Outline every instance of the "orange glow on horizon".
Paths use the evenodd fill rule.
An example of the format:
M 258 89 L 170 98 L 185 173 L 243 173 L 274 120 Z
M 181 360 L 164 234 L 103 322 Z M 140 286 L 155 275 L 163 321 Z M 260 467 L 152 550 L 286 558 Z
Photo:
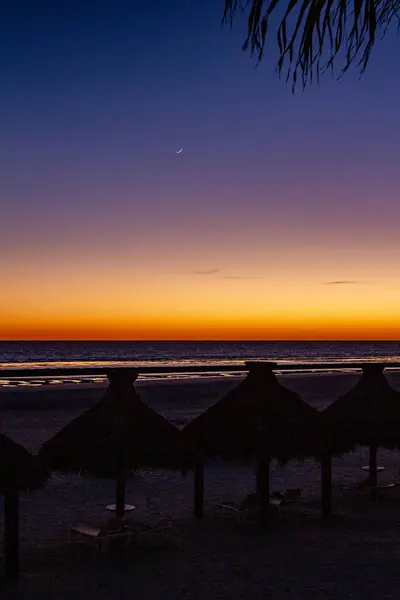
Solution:
M 15 289 L 0 309 L 2 316 L 0 340 L 231 340 L 400 340 L 399 290 L 392 289 L 382 281 L 370 286 L 348 284 L 324 285 L 306 280 L 276 277 L 271 281 L 257 280 L 220 280 L 192 278 L 186 281 L 171 277 L 168 282 L 160 276 L 155 282 L 143 281 L 141 286 L 123 281 L 104 288 L 96 282 L 81 282 L 67 290 L 61 283 L 48 288 L 31 288 L 29 295 Z
M 269 337 L 259 332 L 240 332 L 235 335 L 231 335 L 225 331 L 212 331 L 207 334 L 202 330 L 189 335 L 184 332 L 179 336 L 179 332 L 150 332 L 146 335 L 134 337 L 128 334 L 124 336 L 119 332 L 114 333 L 98 331 L 94 332 L 70 331 L 64 333 L 61 329 L 53 332 L 34 330 L 36 331 L 21 331 L 20 335 L 7 336 L 1 337 L 0 341 L 134 341 L 222 341 L 400 341 L 400 326 L 395 330 L 376 330 L 369 332 L 364 329 L 360 332 L 355 330 L 343 332 L 334 331 L 322 333 L 316 330 L 315 334 L 296 334 L 293 330 L 286 335 L 274 336 Z
M 226 325 L 208 324 L 184 327 L 180 324 L 152 328 L 144 326 L 133 327 L 130 323 L 124 328 L 104 327 L 48 327 L 44 326 L 32 327 L 14 327 L 8 331 L 3 329 L 0 339 L 4 341 L 9 340 L 32 340 L 45 341 L 58 340 L 99 341 L 104 340 L 113 341 L 153 341 L 157 340 L 178 341 L 224 340 L 239 341 L 257 340 L 262 341 L 287 341 L 302 340 L 307 341 L 316 340 L 364 340 L 395 341 L 400 340 L 400 318 L 397 322 L 355 323 L 334 324 L 325 322 L 305 324 L 297 323 L 283 325 L 275 324 L 255 326 Z
M 177 249 L 166 244 L 163 250 L 153 248 L 154 256 L 139 253 L 132 258 L 127 249 L 110 251 L 102 245 L 103 254 L 89 254 L 78 247 L 68 256 L 53 251 L 41 256 L 26 254 L 3 264 L 0 303 L 0 340 L 400 340 L 400 286 L 395 285 L 399 258 L 393 241 L 386 239 L 386 245 L 371 244 L 359 251 L 350 239 L 342 239 L 335 244 L 330 239 L 318 241 L 318 249 L 298 240 L 279 249 L 276 240 L 253 239 L 248 232 L 244 249 L 239 252 L 235 240 L 223 241 L 219 255 L 216 247 L 194 244 Z

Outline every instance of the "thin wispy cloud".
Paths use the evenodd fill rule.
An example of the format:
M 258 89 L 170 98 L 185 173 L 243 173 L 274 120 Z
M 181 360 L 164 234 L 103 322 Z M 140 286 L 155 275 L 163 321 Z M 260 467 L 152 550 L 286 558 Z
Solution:
M 170 271 L 170 274 L 188 276 L 211 276 L 216 275 L 221 272 L 221 268 L 207 268 L 203 269 L 184 270 L 174 271 Z
M 192 274 L 197 275 L 213 275 L 218 273 L 222 270 L 218 268 L 210 268 L 208 269 L 201 269 L 193 271 Z
M 262 277 L 241 275 L 223 275 L 223 269 L 218 268 L 213 268 L 199 269 L 191 271 L 187 271 L 181 274 L 189 275 L 206 276 L 215 276 L 219 279 L 234 280 L 251 280 L 262 279 Z
M 224 275 L 226 276 L 221 276 L 222 279 L 235 280 L 255 280 L 262 279 L 261 277 L 251 276 L 242 276 Z
M 353 280 L 332 280 L 334 281 L 329 281 L 323 282 L 323 285 L 355 285 L 362 284 L 365 282 Z

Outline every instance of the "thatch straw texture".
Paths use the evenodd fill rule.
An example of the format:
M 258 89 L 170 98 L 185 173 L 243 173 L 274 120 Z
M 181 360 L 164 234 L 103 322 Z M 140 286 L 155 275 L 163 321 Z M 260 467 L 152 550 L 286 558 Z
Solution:
M 102 399 L 95 405 L 67 425 L 51 439 L 45 442 L 40 450 L 40 455 L 52 469 L 61 471 L 89 473 L 102 477 L 117 477 L 128 470 L 139 468 L 175 468 L 184 470 L 193 464 L 194 459 L 189 446 L 184 444 L 180 431 L 154 410 L 141 401 L 133 386 L 138 374 L 125 368 L 109 372 L 108 377 L 110 384 Z
M 263 458 L 275 458 L 282 462 L 292 459 L 301 459 L 318 453 L 319 427 L 319 412 L 301 399 L 299 395 L 289 390 L 280 384 L 273 373 L 275 363 L 247 362 L 249 372 L 245 380 L 218 402 L 212 406 L 187 426 L 183 431 L 189 440 L 201 448 L 209 458 L 220 457 L 227 460 L 236 459 L 245 461 Z
M 49 475 L 39 459 L 32 455 L 22 446 L 4 434 L 0 434 L 0 494 L 5 496 L 9 494 L 14 494 L 20 491 L 32 491 L 44 486 Z
M 340 397 L 323 411 L 324 435 L 325 445 L 333 455 L 351 451 L 358 445 L 382 447 L 390 449 L 400 448 L 400 393 L 392 388 L 385 377 L 383 371 L 385 364 L 369 364 L 362 367 L 363 373 L 356 385 L 348 392 Z

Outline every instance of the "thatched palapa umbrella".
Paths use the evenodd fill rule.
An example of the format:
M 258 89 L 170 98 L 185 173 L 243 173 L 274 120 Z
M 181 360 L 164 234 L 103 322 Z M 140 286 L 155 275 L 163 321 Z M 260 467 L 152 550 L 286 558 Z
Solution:
M 91 474 L 96 476 L 116 479 L 116 517 L 123 517 L 125 509 L 125 488 L 127 471 L 138 468 L 169 468 L 185 470 L 193 464 L 194 459 L 189 446 L 184 444 L 180 431 L 159 414 L 140 400 L 139 396 L 133 386 L 138 374 L 130 369 L 115 369 L 108 373 L 109 386 L 102 399 L 92 407 L 67 425 L 52 438 L 44 443 L 39 454 L 53 470 Z
M 318 447 L 319 412 L 302 400 L 298 394 L 287 389 L 279 383 L 272 370 L 278 366 L 270 362 L 246 362 L 249 372 L 245 380 L 223 398 L 190 423 L 183 431 L 190 441 L 202 450 L 208 458 L 220 457 L 225 460 L 237 460 L 257 463 L 257 490 L 260 495 L 260 522 L 265 523 L 268 519 L 269 495 L 269 467 L 271 459 L 275 458 L 282 463 L 292 459 L 303 459 L 307 456 L 316 455 Z M 201 487 L 199 482 L 195 488 L 198 492 L 195 498 L 195 511 L 198 517 L 202 515 L 202 506 Z
M 43 487 L 49 475 L 38 459 L 30 454 L 25 448 L 4 434 L 0 434 L 0 494 L 4 496 L 4 568 L 5 580 L 10 581 L 18 579 L 19 573 L 19 491 L 31 491 Z
M 376 490 L 377 478 L 377 447 L 391 449 L 400 448 L 400 394 L 390 386 L 383 372 L 386 365 L 379 363 L 370 363 L 362 365 L 363 374 L 354 387 L 327 407 L 322 414 L 324 425 L 324 441 L 327 455 L 342 454 L 353 451 L 356 446 L 368 446 L 370 450 L 369 464 L 373 494 Z

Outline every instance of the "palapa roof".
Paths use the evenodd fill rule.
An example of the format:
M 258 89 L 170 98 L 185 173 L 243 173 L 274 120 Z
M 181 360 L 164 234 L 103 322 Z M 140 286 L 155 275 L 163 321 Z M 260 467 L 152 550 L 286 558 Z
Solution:
M 138 468 L 175 468 L 184 470 L 193 464 L 194 457 L 189 445 L 184 442 L 180 431 L 154 410 L 142 401 L 133 386 L 138 374 L 130 369 L 115 369 L 107 374 L 110 384 L 101 400 L 67 425 L 52 438 L 44 443 L 39 452 L 51 469 L 69 472 L 91 473 L 97 476 L 115 477 L 127 470 Z
M 282 461 L 316 455 L 318 446 L 319 418 L 318 411 L 302 400 L 299 395 L 280 384 L 272 370 L 278 365 L 268 362 L 246 362 L 249 372 L 244 381 L 185 427 L 184 432 L 188 439 L 201 448 L 209 458 L 220 456 L 225 459 L 256 459 L 264 454 Z
M 385 365 L 380 363 L 369 363 L 362 366 L 363 373 L 354 387 L 327 407 L 322 414 L 324 426 L 324 438 L 333 453 L 350 451 L 359 445 L 369 446 L 374 445 L 389 448 L 400 448 L 400 393 L 392 388 L 388 382 L 383 372 Z
M 4 434 L 0 434 L 0 494 L 5 495 L 11 492 L 22 491 L 32 491 L 40 488 L 44 486 L 48 478 L 49 474 L 42 464 L 40 460 L 23 447 Z

